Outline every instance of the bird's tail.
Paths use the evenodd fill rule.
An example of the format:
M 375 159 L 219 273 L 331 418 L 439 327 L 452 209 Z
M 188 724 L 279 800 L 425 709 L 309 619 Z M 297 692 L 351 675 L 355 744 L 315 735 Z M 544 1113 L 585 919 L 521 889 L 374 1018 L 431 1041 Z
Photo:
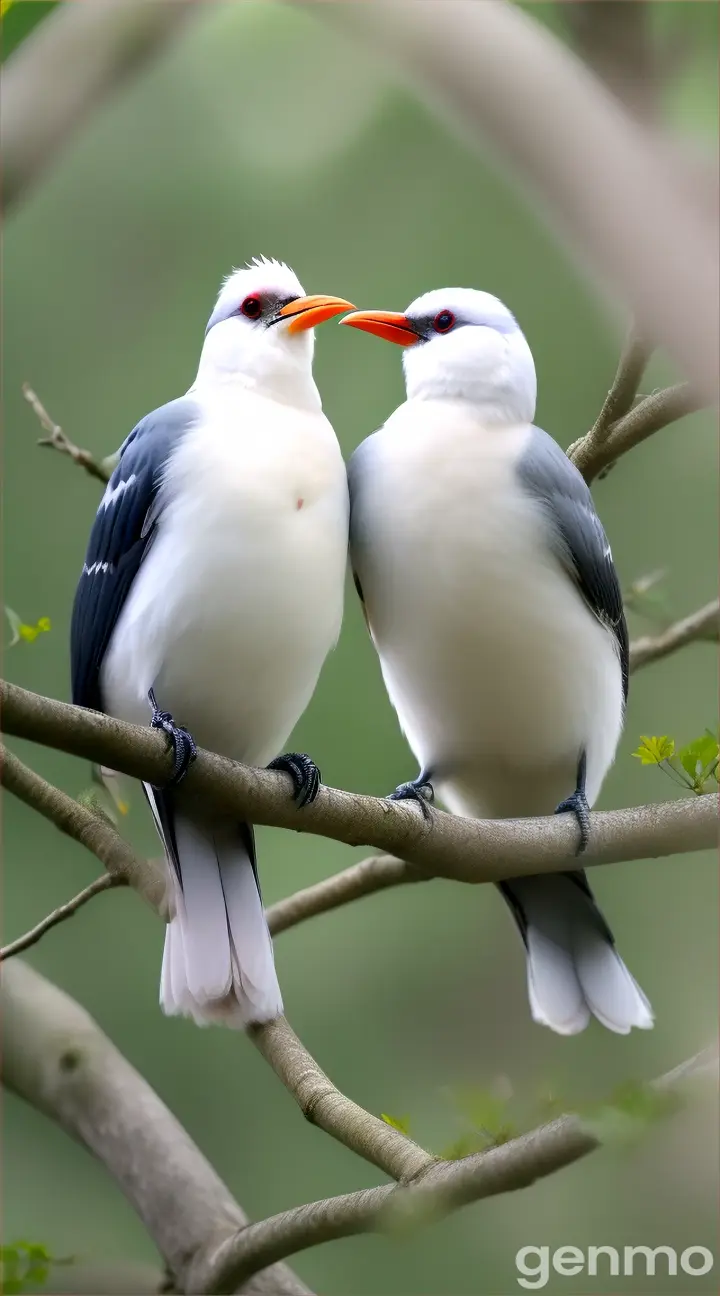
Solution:
M 175 812 L 172 794 L 145 788 L 155 820 L 164 843 L 174 887 L 174 915 L 166 931 L 159 1000 L 166 1014 L 191 1016 L 198 1024 L 218 1023 L 237 1028 L 276 1018 L 284 1009 L 274 964 L 272 943 L 264 913 L 256 868 L 252 826 L 244 824 L 205 825 Z
M 593 1014 L 607 1029 L 625 1035 L 634 1027 L 649 1029 L 653 1026 L 653 1014 L 648 1000 L 616 951 L 612 934 L 596 904 L 583 872 L 576 871 L 554 875 L 524 877 L 500 884 L 500 888 L 515 917 L 526 945 L 529 1001 L 534 1020 L 564 1035 L 572 1035 L 584 1030 Z

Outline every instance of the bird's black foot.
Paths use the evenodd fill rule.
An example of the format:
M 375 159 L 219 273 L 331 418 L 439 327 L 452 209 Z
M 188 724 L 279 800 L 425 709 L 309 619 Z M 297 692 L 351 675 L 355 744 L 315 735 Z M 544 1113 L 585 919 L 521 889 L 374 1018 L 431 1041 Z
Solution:
M 419 804 L 424 818 L 428 819 L 430 815 L 430 807 L 434 800 L 434 789 L 428 774 L 424 770 L 415 780 L 401 784 L 386 799 L 400 801 L 412 800 Z
M 579 761 L 577 776 L 577 785 L 574 792 L 557 806 L 554 814 L 571 813 L 575 815 L 580 831 L 580 841 L 576 854 L 581 855 L 587 847 L 589 839 L 590 819 L 590 807 L 585 793 L 586 775 L 586 756 L 583 751 Z
M 321 776 L 319 768 L 309 756 L 303 753 L 287 753 L 276 758 L 266 767 L 270 770 L 281 771 L 289 774 L 293 784 L 293 796 L 298 808 L 302 808 L 312 803 L 317 797 L 321 784 Z
M 176 725 L 171 714 L 159 708 L 153 688 L 148 692 L 148 699 L 152 708 L 151 727 L 162 731 L 167 735 L 172 749 L 174 766 L 172 776 L 166 786 L 171 787 L 181 783 L 197 755 L 197 747 L 190 733 L 183 727 Z

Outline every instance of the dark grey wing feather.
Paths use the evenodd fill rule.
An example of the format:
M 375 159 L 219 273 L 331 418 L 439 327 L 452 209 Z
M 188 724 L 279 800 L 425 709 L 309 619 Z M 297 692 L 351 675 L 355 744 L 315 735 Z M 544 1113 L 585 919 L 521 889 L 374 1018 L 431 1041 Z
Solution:
M 172 448 L 197 417 L 197 406 L 192 399 L 185 397 L 169 403 L 148 415 L 133 429 L 121 448 L 120 457 L 96 514 L 73 606 L 71 630 L 72 699 L 77 705 L 102 710 L 100 674 L 103 658 L 133 580 L 152 540 L 159 513 L 157 502 L 162 473 Z
M 611 629 L 616 639 L 622 672 L 623 694 L 627 699 L 629 670 L 629 644 L 621 591 L 608 540 L 594 506 L 591 494 L 583 478 L 555 441 L 539 428 L 533 427 L 528 445 L 518 464 L 520 478 L 528 493 L 541 501 L 549 517 L 560 560 L 577 583 L 589 607 L 598 618 Z
M 350 504 L 349 527 L 349 556 L 353 580 L 362 608 L 366 623 L 370 629 L 367 609 L 358 569 L 361 557 L 362 539 L 362 532 L 358 519 L 357 499 L 361 488 L 363 475 L 368 471 L 368 456 L 372 450 L 371 444 L 376 432 L 363 441 L 354 451 L 347 464 L 347 472 Z

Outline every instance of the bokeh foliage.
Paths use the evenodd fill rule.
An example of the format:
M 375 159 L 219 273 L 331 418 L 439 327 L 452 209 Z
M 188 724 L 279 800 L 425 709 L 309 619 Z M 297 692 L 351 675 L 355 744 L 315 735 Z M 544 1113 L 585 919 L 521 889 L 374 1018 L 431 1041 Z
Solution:
M 101 458 L 114 450 L 140 416 L 190 385 L 217 284 L 227 271 L 258 251 L 290 261 L 308 290 L 339 293 L 362 305 L 400 308 L 427 287 L 454 283 L 479 285 L 502 296 L 517 314 L 535 353 L 540 389 L 538 420 L 566 446 L 591 424 L 612 376 L 623 325 L 526 195 L 489 159 L 482 164 L 363 51 L 342 44 L 304 13 L 249 2 L 206 5 L 207 14 L 141 81 L 99 114 L 5 227 L 4 290 L 5 465 L 5 597 L 31 627 L 47 616 L 53 629 L 5 660 L 8 676 L 26 687 L 68 698 L 68 612 L 97 498 L 96 485 L 66 459 L 35 447 L 38 430 L 19 388 L 28 379 L 72 439 Z M 716 1028 L 716 877 L 712 857 L 692 857 L 600 869 L 592 879 L 625 957 L 657 1009 L 655 1032 L 615 1038 L 594 1025 L 578 1039 L 560 1040 L 528 1020 L 521 945 L 498 895 L 440 881 L 382 894 L 278 938 L 277 955 L 290 1021 L 337 1083 L 372 1111 L 412 1113 L 413 1136 L 433 1148 L 447 1147 L 467 1131 L 442 1097 L 445 1087 L 492 1092 L 501 1074 L 528 1103 L 543 1089 L 577 1105 L 600 1101 L 614 1088 L 665 1070 L 706 1042 Z M 31 953 L 33 963 L 83 1002 L 181 1118 L 252 1215 L 377 1182 L 377 1173 L 304 1123 L 290 1099 L 242 1037 L 162 1018 L 156 1002 L 163 931 L 134 896 L 119 891 L 52 933 Z M 604 1153 L 520 1194 L 483 1203 L 411 1242 L 356 1239 L 302 1254 L 295 1267 L 311 1286 L 338 1296 L 463 1296 L 516 1291 L 514 1252 L 528 1244 L 714 1245 L 714 1131 L 707 1114 L 688 1111 L 631 1159 Z M 712 416 L 695 415 L 639 447 L 594 492 L 624 583 L 664 567 L 668 610 L 678 616 L 707 600 L 716 586 L 716 449 Z M 6 1234 L 40 1236 L 52 1254 L 152 1261 L 152 1246 L 120 1193 L 93 1161 L 50 1124 L 11 1098 L 5 1104 Z M 381 794 L 414 772 L 351 590 L 343 634 L 293 742 L 314 754 L 330 783 Z M 701 734 L 717 711 L 713 651 L 699 644 L 639 674 L 633 681 L 626 732 L 601 804 L 630 804 L 676 794 L 669 780 L 652 779 L 631 756 L 643 733 Z M 403 397 L 398 353 L 370 338 L 328 324 L 318 334 L 316 372 L 326 409 L 348 454 Z M 95 862 L 20 805 L 9 801 L 5 813 L 5 931 L 15 936 L 92 878 Z M 688 39 L 690 54 L 667 106 L 670 121 L 704 138 L 715 120 L 717 40 L 703 4 L 659 5 L 658 21 Z M 353 852 L 321 840 L 263 829 L 259 835 L 261 870 L 267 902 L 350 863 Z M 72 759 L 17 744 L 24 758 L 75 796 L 88 784 L 88 771 Z M 138 795 L 124 824 L 142 849 L 158 849 Z M 661 356 L 652 365 L 646 390 L 674 378 Z M 49 1274 L 49 1289 L 76 1290 L 60 1272 Z M 651 1290 L 678 1295 L 674 1281 L 658 1276 Z M 692 1281 L 697 1294 L 716 1289 L 712 1274 Z M 650 1290 L 639 1276 L 614 1290 Z M 597 1282 L 577 1278 L 572 1292 L 597 1289 Z M 567 1291 L 568 1283 L 554 1276 L 546 1291 Z M 540 15 L 561 30 L 554 5 Z

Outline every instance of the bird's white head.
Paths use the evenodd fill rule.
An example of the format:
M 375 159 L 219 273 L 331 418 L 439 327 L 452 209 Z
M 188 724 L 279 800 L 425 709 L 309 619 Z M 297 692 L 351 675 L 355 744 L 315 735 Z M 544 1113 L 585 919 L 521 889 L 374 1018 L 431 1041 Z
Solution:
M 207 326 L 197 381 L 232 380 L 261 394 L 303 405 L 320 403 L 312 376 L 314 326 L 344 311 L 352 309 L 352 304 L 340 298 L 322 295 L 307 296 L 294 272 L 284 263 L 260 257 L 252 260 L 246 267 L 233 271 L 224 282 Z
M 347 316 L 342 322 L 402 345 L 408 400 L 458 399 L 470 402 L 481 409 L 485 421 L 504 423 L 531 422 L 535 412 L 537 384 L 534 362 L 529 346 L 513 315 L 500 300 L 488 293 L 468 288 L 448 288 L 429 292 L 416 299 L 403 314 L 381 311 L 361 311 Z

